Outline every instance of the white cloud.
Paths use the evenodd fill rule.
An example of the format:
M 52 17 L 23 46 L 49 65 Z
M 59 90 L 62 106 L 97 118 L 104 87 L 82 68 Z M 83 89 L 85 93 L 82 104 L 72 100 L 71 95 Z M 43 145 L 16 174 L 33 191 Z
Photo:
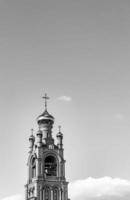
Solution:
M 68 102 L 72 101 L 72 98 L 69 96 L 62 96 L 58 97 L 58 100 L 66 102 Z
M 130 199 L 130 181 L 121 179 L 119 178 L 113 178 L 109 177 L 97 178 L 97 179 L 89 177 L 90 178 L 88 178 L 84 180 L 78 180 L 74 182 L 69 184 L 69 198 L 72 200 L 102 200 L 122 200 L 120 199 L 126 200 Z
M 130 181 L 118 178 L 105 177 L 99 178 L 93 178 L 89 177 L 89 178 L 82 180 L 77 180 L 69 184 L 69 198 L 72 200 L 130 200 Z M 24 200 L 24 198 L 20 195 L 15 195 L 13 196 L 8 197 L 1 199 L 4 200 Z
M 123 120 L 124 119 L 124 115 L 120 113 L 116 114 L 115 113 L 114 118 L 118 120 Z
M 17 194 L 19 195 L 15 195 L 3 198 L 2 200 L 23 200 L 25 199 L 21 196 L 23 195 Z

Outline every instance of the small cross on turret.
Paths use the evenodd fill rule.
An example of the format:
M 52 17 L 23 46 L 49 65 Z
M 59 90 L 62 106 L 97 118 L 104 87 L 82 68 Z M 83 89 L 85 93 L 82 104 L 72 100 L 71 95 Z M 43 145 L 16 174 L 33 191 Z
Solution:
M 59 127 L 59 134 L 61 131 L 61 126 L 59 124 L 58 129 Z
M 33 135 L 34 129 L 32 127 L 31 132 L 32 137 Z
M 46 92 L 45 94 L 46 95 L 41 98 L 45 99 L 45 110 L 47 110 L 47 100 L 51 99 L 47 96 Z

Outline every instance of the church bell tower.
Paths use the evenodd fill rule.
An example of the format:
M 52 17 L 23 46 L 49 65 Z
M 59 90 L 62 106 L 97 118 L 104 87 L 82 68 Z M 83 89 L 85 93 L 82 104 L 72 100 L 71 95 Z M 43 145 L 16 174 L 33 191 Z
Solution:
M 58 132 L 56 136 L 57 138 L 57 143 L 56 145 L 52 135 L 52 130 L 54 122 L 54 117 L 48 113 L 47 108 L 47 100 L 49 99 L 45 93 L 44 100 L 45 98 L 45 109 L 43 113 L 37 118 L 38 130 L 34 136 L 33 130 L 31 130 L 31 135 L 29 138 L 29 153 L 27 165 L 28 169 L 28 174 L 27 183 L 25 186 L 26 191 L 25 194 L 25 200 L 68 200 L 68 182 L 66 181 L 65 174 L 65 162 L 64 158 L 63 139 L 63 134 L 61 133 L 60 126 Z

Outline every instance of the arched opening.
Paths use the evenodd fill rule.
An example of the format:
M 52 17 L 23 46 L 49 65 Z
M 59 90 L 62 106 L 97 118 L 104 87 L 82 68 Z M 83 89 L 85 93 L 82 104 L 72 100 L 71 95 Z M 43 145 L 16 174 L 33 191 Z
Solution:
M 54 188 L 53 191 L 53 200 L 59 200 L 59 193 L 58 188 Z
M 31 169 L 32 173 L 32 177 L 33 179 L 36 175 L 36 162 L 34 157 L 32 160 L 31 166 L 32 170 Z
M 51 156 L 47 156 L 45 159 L 45 162 L 44 171 L 47 177 L 48 176 L 56 176 L 57 174 L 57 165 L 56 158 L 55 157 L 50 155 Z

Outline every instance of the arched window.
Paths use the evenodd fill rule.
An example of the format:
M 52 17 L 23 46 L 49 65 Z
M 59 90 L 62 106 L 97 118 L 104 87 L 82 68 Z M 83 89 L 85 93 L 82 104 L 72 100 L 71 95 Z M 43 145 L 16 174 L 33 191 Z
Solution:
M 51 195 L 50 192 L 50 188 L 49 187 L 45 187 L 44 192 L 44 199 L 46 200 L 50 200 Z
M 31 166 L 32 170 L 32 177 L 33 179 L 36 175 L 36 162 L 34 157 L 32 160 Z
M 45 162 L 44 171 L 47 177 L 48 176 L 56 176 L 57 174 L 57 165 L 56 158 L 55 157 L 50 155 L 51 156 L 47 156 L 45 159 Z
M 59 193 L 58 188 L 54 188 L 53 191 L 53 200 L 59 200 Z

